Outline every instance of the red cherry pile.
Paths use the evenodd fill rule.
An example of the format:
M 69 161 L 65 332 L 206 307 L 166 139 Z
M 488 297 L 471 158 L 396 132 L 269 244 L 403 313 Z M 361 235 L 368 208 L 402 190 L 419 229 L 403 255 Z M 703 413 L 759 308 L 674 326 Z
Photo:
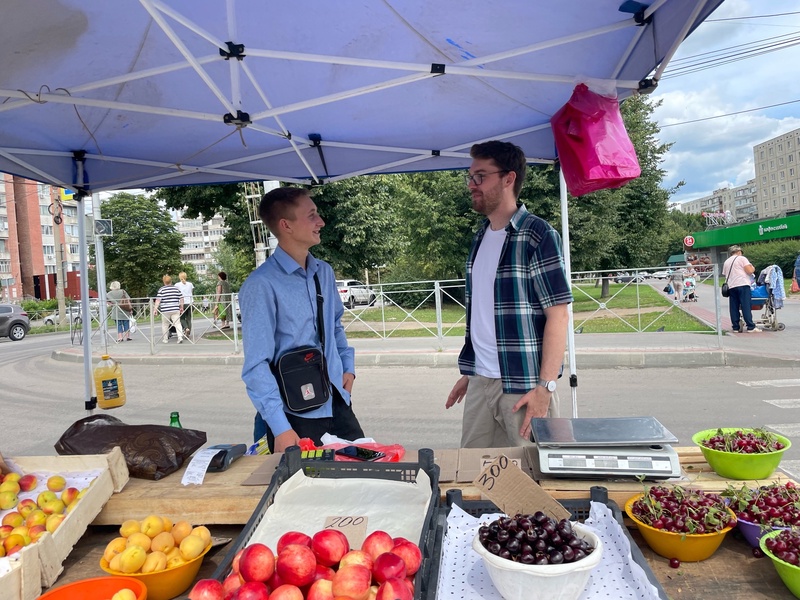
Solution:
M 800 533 L 796 530 L 786 529 L 780 531 L 779 535 L 767 539 L 765 543 L 767 550 L 773 554 L 776 558 L 795 566 L 800 566 Z
M 773 527 L 800 526 L 800 491 L 791 481 L 784 484 L 774 483 L 754 489 L 743 487 L 739 489 L 729 488 L 721 494 L 730 499 L 730 505 L 738 519 L 752 523 Z
M 698 490 L 687 489 L 680 486 L 653 486 L 646 490 L 642 498 L 635 501 L 632 506 L 632 517 L 656 529 L 674 533 L 689 534 L 715 533 L 735 523 L 735 519 L 728 510 L 724 501 L 719 495 Z
M 541 511 L 532 514 L 518 514 L 514 517 L 502 517 L 487 525 L 480 526 L 478 533 L 480 542 L 489 552 L 502 558 L 528 565 L 540 565 L 570 563 L 581 560 L 593 552 L 594 547 L 576 535 L 569 520 L 563 519 L 557 522 Z
M 702 441 L 702 445 L 713 450 L 745 454 L 757 454 L 774 452 L 784 449 L 784 445 L 777 438 L 774 434 L 762 428 L 746 431 L 738 430 L 731 432 L 724 432 L 719 428 L 716 434 Z

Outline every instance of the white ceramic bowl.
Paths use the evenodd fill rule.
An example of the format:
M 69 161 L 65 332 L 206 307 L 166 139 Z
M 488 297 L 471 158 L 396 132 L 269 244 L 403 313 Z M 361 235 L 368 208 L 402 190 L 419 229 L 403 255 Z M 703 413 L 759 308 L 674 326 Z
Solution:
M 578 536 L 594 546 L 595 550 L 585 558 L 577 562 L 554 565 L 525 565 L 493 555 L 483 547 L 477 535 L 473 540 L 473 548 L 482 558 L 485 566 L 496 588 L 505 600 L 577 600 L 586 586 L 590 573 L 600 563 L 603 547 L 599 537 L 579 523 L 573 523 L 573 529 Z

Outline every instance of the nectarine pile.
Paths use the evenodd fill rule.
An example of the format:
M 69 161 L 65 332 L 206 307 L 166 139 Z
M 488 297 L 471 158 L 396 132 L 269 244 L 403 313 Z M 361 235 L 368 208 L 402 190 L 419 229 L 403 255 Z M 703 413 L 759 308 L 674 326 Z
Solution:
M 119 529 L 120 536 L 110 541 L 103 554 L 110 570 L 124 574 L 151 573 L 179 566 L 200 556 L 211 543 L 211 534 L 207 527 L 203 526 L 194 527 L 186 521 L 172 522 L 169 518 L 151 514 L 141 521 L 133 519 L 124 521 Z
M 231 572 L 221 584 L 217 580 L 204 579 L 197 582 L 189 595 L 190 600 L 332 600 L 336 598 L 348 598 L 352 600 L 412 600 L 414 595 L 414 576 L 420 567 L 422 555 L 417 545 L 403 538 L 393 538 L 384 531 L 373 531 L 364 541 L 360 549 L 351 549 L 346 536 L 337 530 L 325 529 L 311 536 L 295 531 L 286 532 L 276 543 L 277 557 L 267 545 L 259 543 L 250 544 L 238 552 L 234 558 Z
M 54 475 L 47 480 L 47 489 L 34 498 L 35 491 L 39 483 L 36 475 L 28 474 L 8 473 L 0 476 L 0 511 L 5 511 L 0 522 L 0 557 L 18 552 L 24 547 L 37 541 L 46 532 L 54 533 L 85 492 L 74 487 L 66 487 L 66 479 L 60 475 Z

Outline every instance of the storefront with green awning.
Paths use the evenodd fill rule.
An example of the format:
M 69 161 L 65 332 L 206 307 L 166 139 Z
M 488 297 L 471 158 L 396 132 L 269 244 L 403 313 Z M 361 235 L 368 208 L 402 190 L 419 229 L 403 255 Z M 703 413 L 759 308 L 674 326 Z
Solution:
M 732 244 L 740 245 L 756 242 L 800 237 L 800 214 L 794 214 L 790 216 L 760 221 L 756 221 L 715 229 L 692 233 L 685 242 L 692 241 L 692 245 L 686 244 L 686 258 L 689 263 L 707 262 L 721 264 L 729 256 L 728 249 Z

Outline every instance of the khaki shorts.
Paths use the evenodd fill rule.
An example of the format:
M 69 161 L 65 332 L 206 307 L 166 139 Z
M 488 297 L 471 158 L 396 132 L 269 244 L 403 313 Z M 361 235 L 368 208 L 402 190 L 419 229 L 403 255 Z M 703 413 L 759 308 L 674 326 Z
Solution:
M 515 413 L 511 411 L 523 394 L 503 394 L 501 380 L 476 375 L 469 377 L 469 384 L 464 401 L 464 409 L 462 427 L 461 447 L 481 448 L 531 446 L 532 442 L 523 438 L 519 434 L 525 414 L 525 410 L 520 410 Z M 553 392 L 547 416 L 559 417 L 557 393 Z

